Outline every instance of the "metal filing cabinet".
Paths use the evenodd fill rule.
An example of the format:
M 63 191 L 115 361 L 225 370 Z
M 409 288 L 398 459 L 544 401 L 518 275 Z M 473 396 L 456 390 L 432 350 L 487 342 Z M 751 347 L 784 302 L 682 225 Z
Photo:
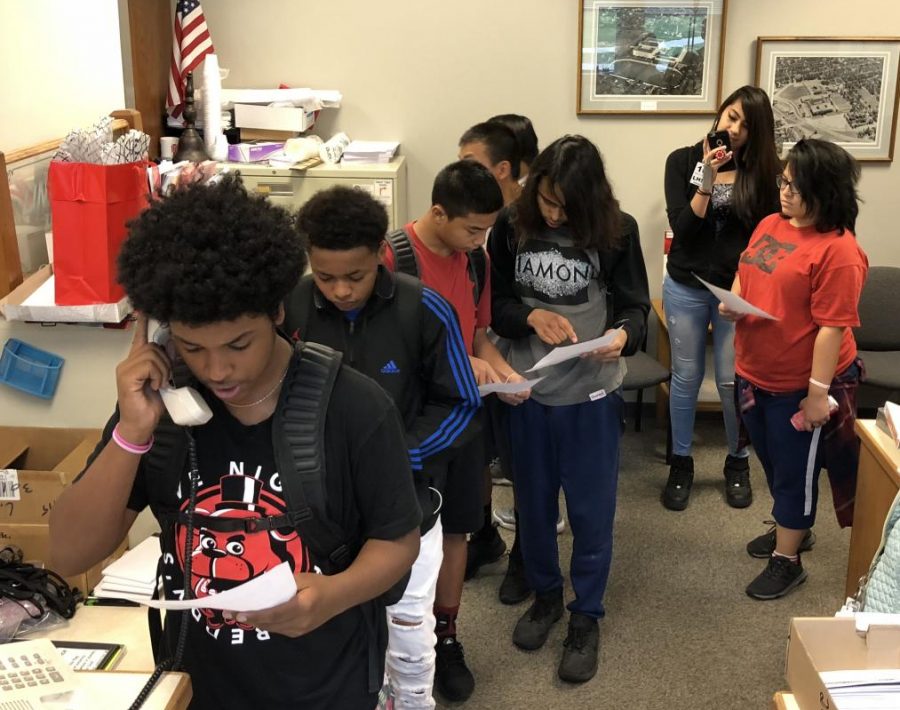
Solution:
M 271 201 L 294 212 L 316 192 L 337 185 L 342 185 L 366 190 L 381 201 L 387 209 L 390 229 L 401 227 L 407 222 L 407 183 L 405 158 L 397 155 L 392 162 L 385 164 L 353 164 L 319 165 L 303 170 L 272 168 L 261 165 L 242 163 L 224 163 L 229 167 L 240 172 L 249 191 L 266 195 Z

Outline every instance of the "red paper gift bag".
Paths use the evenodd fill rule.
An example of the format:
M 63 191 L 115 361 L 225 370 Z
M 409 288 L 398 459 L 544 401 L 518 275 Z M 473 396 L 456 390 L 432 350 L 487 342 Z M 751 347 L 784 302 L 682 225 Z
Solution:
M 102 165 L 52 161 L 50 165 L 48 183 L 52 219 L 55 286 L 55 302 L 60 305 L 81 305 L 118 302 L 125 294 L 118 282 L 116 262 L 120 247 L 126 235 L 126 223 L 140 213 L 148 204 L 147 161 L 115 165 Z

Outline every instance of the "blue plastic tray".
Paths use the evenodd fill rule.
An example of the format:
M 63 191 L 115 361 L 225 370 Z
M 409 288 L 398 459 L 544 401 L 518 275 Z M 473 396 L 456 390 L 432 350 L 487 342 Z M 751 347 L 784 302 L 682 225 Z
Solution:
M 37 348 L 15 338 L 10 338 L 5 344 L 0 361 L 0 382 L 29 394 L 46 399 L 52 398 L 56 389 L 64 359 L 54 354 Z

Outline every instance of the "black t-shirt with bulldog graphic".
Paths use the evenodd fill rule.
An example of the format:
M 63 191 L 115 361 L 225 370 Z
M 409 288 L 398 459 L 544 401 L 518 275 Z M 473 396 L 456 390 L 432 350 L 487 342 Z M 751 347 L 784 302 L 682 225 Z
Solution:
M 378 697 L 368 692 L 368 636 L 360 608 L 352 608 L 305 636 L 292 639 L 222 618 L 221 612 L 206 609 L 184 612 L 190 628 L 182 667 L 191 674 L 193 689 L 192 709 L 263 708 L 340 708 L 372 710 Z M 421 515 L 413 488 L 402 428 L 397 414 L 387 397 L 373 382 L 343 367 L 334 387 L 326 418 L 326 494 L 330 519 L 339 523 L 350 539 L 396 539 L 418 527 Z M 200 478 L 196 499 L 196 512 L 211 516 L 252 518 L 279 515 L 287 510 L 272 447 L 272 419 L 249 427 L 236 421 L 213 395 L 203 392 L 215 415 L 205 426 L 195 428 Z M 198 525 L 193 536 L 191 584 L 195 597 L 221 592 L 247 581 L 287 560 L 294 571 L 319 573 L 318 562 L 293 528 L 252 533 L 213 531 Z M 127 507 L 140 511 L 148 504 L 154 512 L 187 507 L 190 489 L 187 471 L 154 481 L 140 468 Z M 166 598 L 182 598 L 185 530 L 178 524 L 175 548 L 162 551 Z

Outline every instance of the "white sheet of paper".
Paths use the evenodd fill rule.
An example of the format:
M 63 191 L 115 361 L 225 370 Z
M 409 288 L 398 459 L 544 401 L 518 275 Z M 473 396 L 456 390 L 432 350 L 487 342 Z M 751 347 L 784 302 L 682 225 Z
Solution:
M 172 610 L 197 609 L 216 609 L 240 612 L 257 611 L 270 608 L 284 603 L 297 593 L 296 581 L 288 563 L 284 562 L 271 570 L 245 583 L 224 592 L 191 600 L 151 600 L 123 594 L 108 593 L 104 596 L 129 599 L 154 608 Z
M 557 347 L 541 359 L 531 368 L 525 372 L 530 372 L 566 361 L 595 350 L 606 346 L 612 343 L 616 335 L 621 328 L 619 328 L 601 337 L 567 346 Z
M 780 319 L 758 308 L 739 296 L 730 291 L 714 285 L 693 274 L 696 278 L 720 300 L 728 309 L 738 313 L 753 315 L 764 318 L 774 320 L 780 320 Z
M 537 377 L 539 378 L 529 379 L 522 382 L 498 383 L 479 385 L 479 393 L 483 396 L 493 393 L 515 394 L 530 389 L 545 377 Z

